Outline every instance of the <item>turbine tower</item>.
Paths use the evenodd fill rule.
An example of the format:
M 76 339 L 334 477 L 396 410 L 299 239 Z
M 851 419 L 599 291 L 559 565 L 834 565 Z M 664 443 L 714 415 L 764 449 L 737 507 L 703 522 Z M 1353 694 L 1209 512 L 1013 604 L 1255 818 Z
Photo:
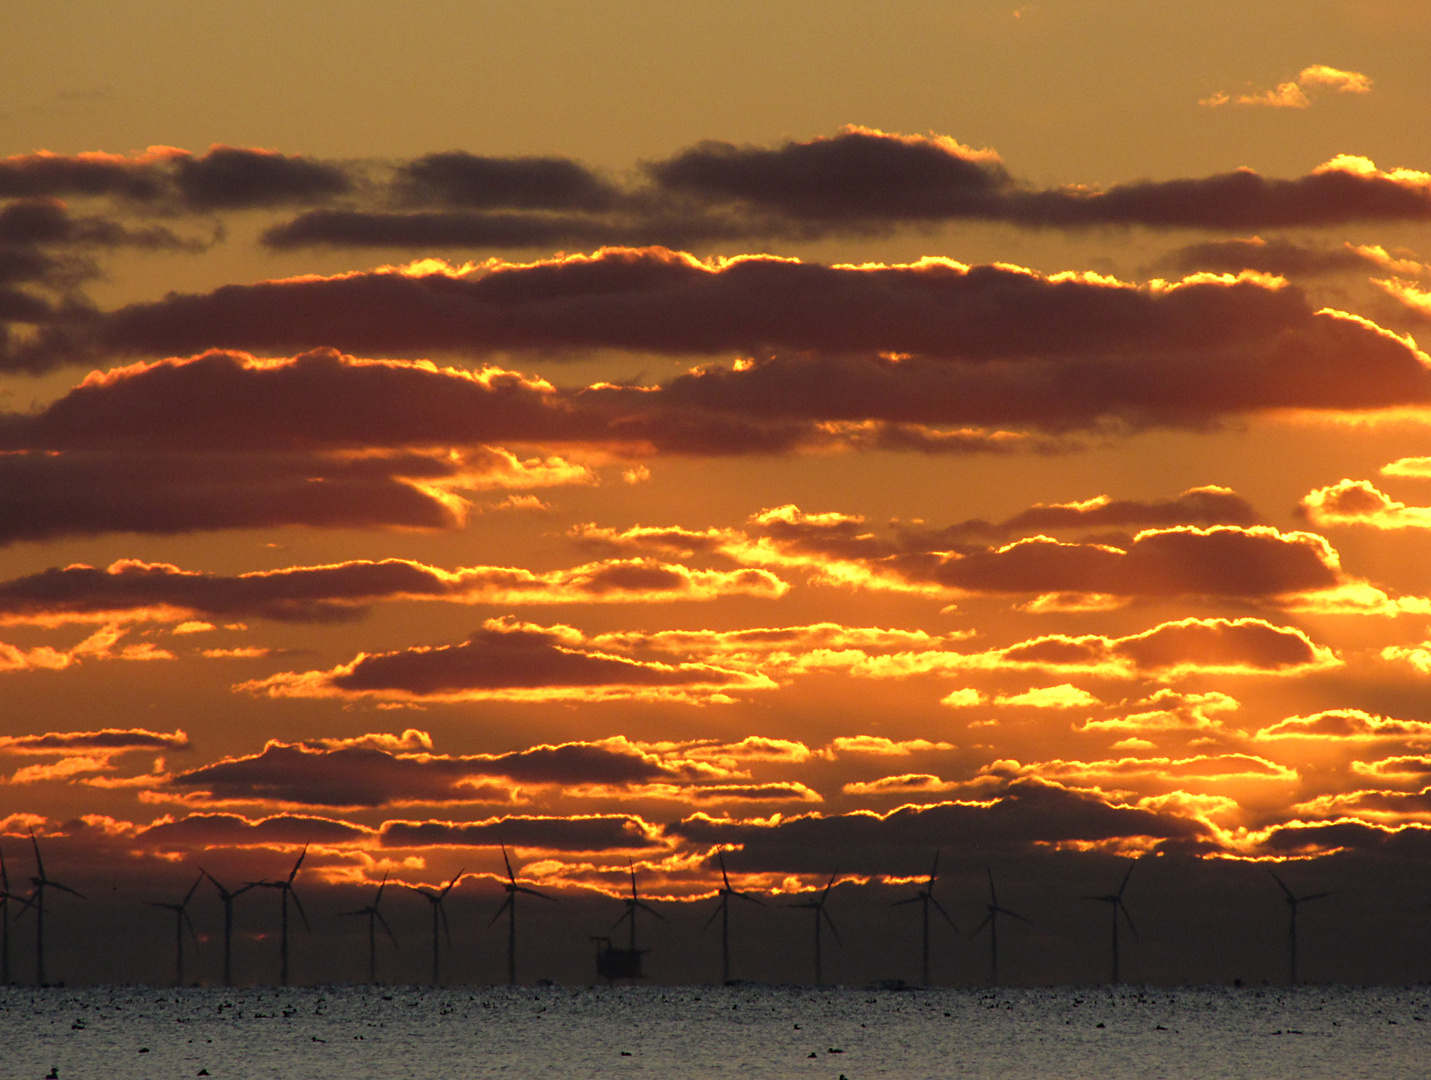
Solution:
M 17 919 L 23 916 L 26 910 L 33 908 L 36 913 L 37 924 L 36 931 L 36 984 L 40 986 L 46 985 L 46 978 L 44 958 L 44 892 L 46 888 L 55 888 L 85 900 L 85 897 L 74 889 L 48 878 L 45 872 L 42 859 L 33 828 L 30 828 L 30 836 L 35 855 L 37 875 L 30 878 L 32 889 Z
M 612 931 L 620 926 L 622 922 L 629 922 L 629 948 L 634 955 L 636 951 L 636 913 L 638 909 L 646 912 L 663 921 L 665 917 L 645 902 L 639 899 L 633 862 L 628 858 L 631 882 L 631 896 L 623 900 L 627 910 L 611 927 Z
M 375 973 L 376 939 L 376 925 L 380 923 L 396 948 L 401 948 L 389 925 L 379 909 L 388 874 L 385 872 L 372 904 L 366 907 L 351 911 L 338 913 L 340 917 L 359 916 L 368 916 L 369 965 L 368 970 L 368 980 L 370 984 L 376 983 Z
M 504 886 L 507 896 L 503 904 L 498 910 L 489 924 L 490 927 L 506 912 L 508 916 L 508 985 L 516 985 L 516 896 L 520 893 L 536 896 L 553 902 L 556 898 L 529 887 L 518 885 L 507 853 L 503 842 L 501 848 L 508 879 Z
M 153 906 L 174 912 L 176 919 L 176 987 L 184 987 L 184 931 L 186 927 L 197 946 L 198 938 L 186 909 L 204 876 L 202 869 L 181 903 L 148 902 L 149 906 Z
M 729 901 L 732 896 L 763 907 L 764 903 L 752 895 L 734 889 L 730 884 L 724 862 L 723 851 L 718 851 L 718 859 L 721 871 L 723 884 L 719 891 L 720 901 L 702 929 L 708 928 L 719 914 L 721 921 L 722 959 L 722 983 L 730 983 L 729 926 Z
M 227 890 L 221 883 L 205 870 L 201 869 L 201 874 L 209 880 L 218 891 L 224 910 L 223 982 L 224 986 L 232 986 L 231 975 L 231 944 L 233 920 L 233 903 L 235 898 L 258 884 L 251 882 L 233 891 Z
M 937 876 L 940 854 L 937 850 L 926 886 L 917 891 L 915 895 L 895 902 L 890 906 L 898 906 L 919 902 L 922 907 L 922 986 L 930 986 L 929 968 L 930 948 L 930 905 L 934 907 L 957 934 L 958 929 L 949 915 L 934 896 L 933 892 Z
M 818 899 L 793 903 L 789 907 L 813 910 L 814 917 L 815 986 L 823 986 L 822 947 L 822 922 L 827 923 L 838 944 L 843 947 L 838 931 L 825 906 L 829 894 L 838 877 L 838 870 L 831 877 Z
M 991 970 L 990 980 L 992 985 L 998 985 L 998 941 L 997 934 L 998 916 L 1003 915 L 1015 918 L 1032 925 L 1031 921 L 1021 914 L 999 905 L 991 870 L 986 867 L 989 883 L 990 899 L 986 906 L 987 916 L 970 935 L 970 939 L 977 935 L 985 926 L 989 926 L 991 946 Z
M 1324 898 L 1330 896 L 1332 892 L 1323 892 L 1301 896 L 1296 896 L 1276 873 L 1269 868 L 1270 872 L 1283 892 L 1289 911 L 1288 948 L 1289 965 L 1288 986 L 1298 985 L 1297 910 L 1299 904 Z
M 9 913 L 9 900 L 21 901 L 21 912 L 29 905 L 29 901 L 17 894 L 11 892 L 3 853 L 0 849 L 0 986 L 6 986 L 11 984 L 9 945 L 10 918 Z
M 439 986 L 439 922 L 451 948 L 450 929 L 443 904 L 447 895 L 465 874 L 464 868 L 443 888 L 437 892 L 417 886 L 406 885 L 405 887 L 420 894 L 430 903 L 432 911 L 432 986 Z
M 1122 898 L 1130 877 L 1138 861 L 1133 859 L 1128 868 L 1117 892 L 1112 894 L 1083 896 L 1083 899 L 1104 902 L 1110 905 L 1111 919 L 1111 951 L 1112 958 L 1110 983 L 1115 984 L 1120 982 L 1119 950 L 1119 914 L 1121 913 L 1135 939 L 1138 940 L 1138 933 Z
M 293 883 L 305 857 L 308 845 L 305 844 L 287 878 L 283 880 L 251 882 L 246 887 L 266 887 L 278 889 L 281 894 L 280 976 L 280 985 L 287 986 L 289 978 L 288 917 L 288 901 L 291 897 L 307 930 L 311 933 L 311 928 Z

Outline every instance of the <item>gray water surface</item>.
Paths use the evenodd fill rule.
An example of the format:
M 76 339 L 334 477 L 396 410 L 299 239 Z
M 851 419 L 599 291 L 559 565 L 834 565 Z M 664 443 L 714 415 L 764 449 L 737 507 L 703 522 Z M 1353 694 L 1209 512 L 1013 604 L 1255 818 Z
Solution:
M 42 1080 L 53 1068 L 61 1080 L 154 1080 L 185 1077 L 302 1080 L 452 1079 L 497 1077 L 630 1078 L 912 1078 L 1110 1080 L 1158 1078 L 1344 1080 L 1431 1077 L 1431 989 L 1344 988 L 1240 989 L 1087 988 L 902 991 L 743 986 L 667 988 L 639 987 L 518 989 L 329 987 L 288 989 L 0 989 L 0 1076 L 5 1080 Z

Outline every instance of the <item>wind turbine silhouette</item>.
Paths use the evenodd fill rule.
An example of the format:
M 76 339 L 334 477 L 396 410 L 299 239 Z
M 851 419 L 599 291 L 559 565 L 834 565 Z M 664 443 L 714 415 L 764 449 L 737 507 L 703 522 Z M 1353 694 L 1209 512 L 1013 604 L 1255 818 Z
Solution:
M 702 929 L 707 929 L 719 914 L 721 918 L 722 940 L 722 983 L 730 983 L 729 932 L 729 898 L 735 897 L 763 907 L 763 902 L 747 893 L 735 890 L 730 884 L 723 858 L 723 851 L 718 851 L 718 859 L 722 875 L 723 885 L 719 891 L 720 901 Z
M 10 985 L 9 940 L 10 919 L 9 914 L 9 901 L 13 899 L 22 902 L 21 910 L 29 906 L 29 901 L 11 891 L 2 849 L 0 851 L 0 986 Z
M 233 903 L 236 897 L 259 884 L 251 882 L 233 891 L 228 890 L 206 870 L 200 868 L 202 876 L 207 878 L 217 890 L 223 904 L 224 914 L 223 982 L 226 987 L 231 986 L 231 945 L 233 918 Z
M 432 932 L 432 985 L 437 986 L 439 982 L 439 921 L 451 948 L 450 929 L 443 904 L 447 895 L 465 874 L 464 868 L 443 888 L 437 892 L 417 886 L 403 886 L 422 895 L 431 904 L 433 925 Z
M 998 901 L 991 869 L 986 867 L 986 873 L 989 881 L 990 899 L 986 906 L 987 916 L 969 936 L 971 941 L 985 926 L 989 926 L 991 946 L 991 984 L 998 985 L 997 919 L 999 915 L 1010 916 L 1032 925 L 1031 921 L 1024 916 L 1000 905 Z
M 376 925 L 380 923 L 396 948 L 401 948 L 388 923 L 379 910 L 381 899 L 388 876 L 386 871 L 377 891 L 373 903 L 366 907 L 351 911 L 338 913 L 339 917 L 360 916 L 368 916 L 369 961 L 368 983 L 375 983 Z
M 937 877 L 940 852 L 936 852 L 928 881 L 923 889 L 918 890 L 914 896 L 893 902 L 891 906 L 897 906 L 919 902 L 922 906 L 922 985 L 929 986 L 929 972 L 930 939 L 929 934 L 929 911 L 931 903 L 956 933 L 958 929 L 951 918 L 939 902 L 932 894 Z
M 1323 892 L 1301 896 L 1296 896 L 1276 873 L 1269 868 L 1269 872 L 1274 878 L 1281 889 L 1289 909 L 1289 921 L 1288 944 L 1289 966 L 1288 985 L 1296 986 L 1298 981 L 1297 960 L 1297 908 L 1300 903 L 1312 901 L 1330 896 L 1332 892 Z
M 184 931 L 186 925 L 197 946 L 198 938 L 186 909 L 204 876 L 202 869 L 180 904 L 148 901 L 148 905 L 175 912 L 176 919 L 176 987 L 184 986 Z
M 502 906 L 498 910 L 489 924 L 493 925 L 505 911 L 508 915 L 508 985 L 516 985 L 516 897 L 520 892 L 554 902 L 557 898 L 528 887 L 518 885 L 507 853 L 503 842 L 501 848 L 508 879 L 504 886 L 507 896 Z
M 282 880 L 251 882 L 244 887 L 268 887 L 280 890 L 281 898 L 280 975 L 280 985 L 287 986 L 289 978 L 288 919 L 288 901 L 291 897 L 301 917 L 305 927 L 311 934 L 311 928 L 293 883 L 304 859 L 309 845 L 305 844 L 287 878 Z
M 1111 970 L 1111 983 L 1116 984 L 1120 981 L 1119 956 L 1119 914 L 1121 913 L 1135 939 L 1138 940 L 1138 933 L 1122 898 L 1132 872 L 1138 861 L 1133 859 L 1128 868 L 1117 892 L 1112 894 L 1083 896 L 1083 899 L 1105 902 L 1110 905 L 1112 923 L 1111 932 L 1112 965 Z
M 46 985 L 44 958 L 44 892 L 46 888 L 55 888 L 85 900 L 83 895 L 70 887 L 49 879 L 46 874 L 35 834 L 31 827 L 30 836 L 35 855 L 37 875 L 30 878 L 32 890 L 17 919 L 23 917 L 26 910 L 33 908 L 36 912 L 36 984 L 42 986 Z
M 639 899 L 633 861 L 628 857 L 631 881 L 631 897 L 623 899 L 626 909 L 625 913 L 610 928 L 615 931 L 624 921 L 629 921 L 629 949 L 634 953 L 636 949 L 636 913 L 638 909 L 647 912 L 662 921 L 666 921 L 664 916 L 645 902 Z
M 794 903 L 788 906 L 794 908 L 809 909 L 814 912 L 815 972 L 816 976 L 815 985 L 819 986 L 823 985 L 822 949 L 822 921 L 828 924 L 838 944 L 843 947 L 838 931 L 825 906 L 830 891 L 838 877 L 838 869 L 831 877 L 818 899 Z

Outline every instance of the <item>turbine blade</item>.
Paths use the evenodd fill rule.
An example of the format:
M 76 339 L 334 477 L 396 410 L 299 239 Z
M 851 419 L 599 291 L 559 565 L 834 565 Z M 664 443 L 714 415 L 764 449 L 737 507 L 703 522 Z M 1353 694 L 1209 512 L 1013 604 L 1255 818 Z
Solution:
M 291 886 L 285 886 L 288 893 L 292 898 L 306 929 L 311 933 L 311 926 L 302 905 L 297 893 Z
M 1117 905 L 1117 910 L 1121 912 L 1130 930 L 1133 934 L 1135 940 L 1140 940 L 1138 932 L 1125 905 L 1120 900 Z
M 3 849 L 0 849 L 0 892 L 3 892 L 7 897 L 9 894 L 9 889 L 8 872 L 5 865 L 3 853 Z
M 192 939 L 197 946 L 199 940 L 197 933 L 191 920 L 186 911 L 181 908 L 179 914 L 190 933 Z
M 724 887 L 728 892 L 731 889 L 723 857 L 723 850 L 718 850 L 718 860 L 721 870 Z
M 46 881 L 46 886 L 56 888 L 82 899 L 88 899 L 84 895 L 72 888 L 54 881 Z
M 942 905 L 934 897 L 930 896 L 929 899 L 935 908 L 956 933 L 959 929 Z
M 645 902 L 639 900 L 635 902 L 635 906 L 651 914 L 661 920 L 666 921 L 665 916 Z
M 465 873 L 465 868 L 458 872 L 450 882 L 441 891 L 439 895 L 439 900 L 445 898 L 449 891 L 458 883 Z
M 536 896 L 546 900 L 553 901 L 559 899 L 529 887 L 520 886 L 516 886 L 514 891 L 529 895 Z
M 381 901 L 382 895 L 388 880 L 388 873 L 386 870 L 378 888 L 373 906 L 375 911 Z
M 489 927 L 494 924 L 514 903 L 514 895 L 508 894 L 503 903 L 489 922 Z
M 615 930 L 624 922 L 629 918 L 634 918 L 633 909 L 629 909 L 624 913 L 610 926 L 609 930 Z
M 1032 921 L 1023 915 L 1006 908 L 998 907 L 998 912 L 1020 920 L 1032 926 Z
M 837 943 L 843 949 L 843 943 L 836 926 L 832 918 L 822 904 L 818 909 L 817 919 L 822 917 L 828 925 L 830 930 L 834 936 Z
M 736 897 L 761 906 L 766 906 L 765 902 L 754 896 L 748 893 L 731 890 L 728 895 L 732 895 Z
M 933 885 L 938 876 L 938 867 L 941 853 L 937 848 L 929 877 L 928 888 L 932 890 Z
M 828 894 L 839 877 L 839 872 L 838 870 L 831 875 L 830 879 L 822 893 L 821 898 L 821 903 Z
M 502 843 L 501 848 L 504 862 L 510 882 L 515 883 L 515 876 L 504 843 Z
M 203 874 L 201 873 L 195 880 L 193 884 L 183 900 L 181 907 L 186 907 L 192 898 L 199 885 L 203 879 Z
M 923 895 L 917 895 L 897 901 L 891 902 L 891 906 L 900 906 L 917 902 L 923 900 Z
M 1277 883 L 1289 902 L 1296 902 L 1296 898 L 1292 892 L 1278 875 L 1269 866 L 1268 871 Z
M 723 893 L 720 902 L 703 925 L 703 930 L 707 929 L 722 912 L 726 907 L 726 897 Z
M 33 826 L 30 826 L 29 833 L 32 842 L 39 878 L 44 879 L 46 877 L 43 864 Z
M 970 933 L 969 938 L 971 940 L 987 925 L 993 920 L 993 910 L 990 910 L 983 921 L 979 923 L 977 927 Z
M 228 899 L 230 895 L 223 885 L 220 884 L 207 870 L 200 868 L 201 874 L 211 882 L 219 893 L 222 899 Z
M 1121 898 L 1133 871 L 1137 864 L 1138 860 L 1134 859 L 1129 865 L 1124 877 L 1116 894 L 1117 897 Z
M 992 875 L 991 868 L 986 866 L 986 874 L 988 878 L 990 893 L 991 904 L 996 907 L 998 903 L 994 882 Z
M 392 930 L 381 913 L 374 909 L 372 914 L 383 927 L 397 949 L 401 947 Z

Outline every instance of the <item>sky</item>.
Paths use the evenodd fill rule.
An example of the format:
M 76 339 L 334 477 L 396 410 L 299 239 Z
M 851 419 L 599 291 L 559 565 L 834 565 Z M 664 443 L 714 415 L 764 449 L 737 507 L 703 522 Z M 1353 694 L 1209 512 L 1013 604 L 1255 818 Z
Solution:
M 228 887 L 295 876 L 311 931 L 294 930 L 294 982 L 365 978 L 367 908 L 378 894 L 400 945 L 377 957 L 385 981 L 429 976 L 430 891 L 451 883 L 445 980 L 506 979 L 505 883 L 548 895 L 518 894 L 518 979 L 587 983 L 636 876 L 647 974 L 658 983 L 718 980 L 722 887 L 762 900 L 731 905 L 732 976 L 773 983 L 814 978 L 811 903 L 823 896 L 841 939 L 823 942 L 828 981 L 921 980 L 919 898 L 937 867 L 930 981 L 967 986 L 989 979 L 989 904 L 1002 905 L 1000 977 L 1032 985 L 1108 978 L 1110 897 L 1124 884 L 1123 977 L 1161 983 L 1284 981 L 1289 892 L 1299 909 L 1300 976 L 1315 981 L 1416 982 L 1431 968 L 1423 934 L 1431 895 L 1431 355 L 1431 148 L 1425 144 L 1427 20 L 1414 2 L 727 3 L 697 13 L 646 2 L 550 3 L 16 3 L 0 51 L 7 87 L 0 101 L 0 844 L 8 874 L 11 978 L 34 978 L 35 916 L 15 917 L 39 869 L 85 896 L 46 893 L 48 977 L 73 983 L 172 979 L 175 905 L 205 871 Z M 275 982 L 280 895 L 259 888 L 236 901 L 235 978 Z M 220 978 L 223 908 L 207 878 L 192 892 L 188 979 Z

